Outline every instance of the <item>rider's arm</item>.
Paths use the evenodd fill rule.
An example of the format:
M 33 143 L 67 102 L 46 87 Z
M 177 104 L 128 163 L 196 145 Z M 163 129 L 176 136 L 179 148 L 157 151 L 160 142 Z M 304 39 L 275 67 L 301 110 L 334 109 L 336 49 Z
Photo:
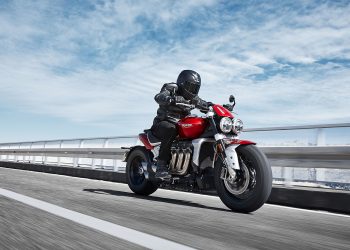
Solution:
M 169 105 L 173 103 L 173 98 L 170 91 L 165 84 L 162 88 L 160 93 L 157 94 L 154 98 L 156 102 L 160 105 Z

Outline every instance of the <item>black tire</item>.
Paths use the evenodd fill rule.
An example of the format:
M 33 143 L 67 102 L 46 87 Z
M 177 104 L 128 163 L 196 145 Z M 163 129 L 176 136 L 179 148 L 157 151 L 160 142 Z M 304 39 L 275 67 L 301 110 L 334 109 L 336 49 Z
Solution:
M 151 181 L 146 179 L 144 173 L 140 173 L 137 171 L 139 167 L 142 167 L 141 163 L 145 161 L 149 167 L 151 163 L 151 159 L 150 152 L 144 148 L 140 147 L 133 150 L 128 157 L 126 166 L 126 170 L 127 182 L 129 187 L 134 193 L 147 196 L 155 192 L 158 188 L 157 183 Z
M 242 194 L 236 195 L 227 190 L 224 180 L 220 178 L 221 172 L 224 164 L 219 160 L 216 163 L 214 171 L 214 179 L 218 195 L 222 201 L 227 207 L 236 212 L 248 213 L 259 209 L 267 200 L 271 192 L 272 184 L 272 173 L 271 168 L 264 154 L 254 145 L 239 145 L 236 149 L 239 159 L 246 165 L 249 172 L 249 185 L 246 191 Z M 253 174 L 251 174 L 252 170 Z M 253 178 L 254 174 L 255 178 Z

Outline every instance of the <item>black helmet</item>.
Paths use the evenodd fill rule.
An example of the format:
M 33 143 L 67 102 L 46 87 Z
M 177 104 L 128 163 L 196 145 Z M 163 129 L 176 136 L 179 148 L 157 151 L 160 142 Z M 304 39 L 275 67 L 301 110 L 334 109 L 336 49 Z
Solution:
M 196 72 L 191 70 L 183 70 L 179 75 L 177 79 L 177 84 L 179 87 L 179 91 L 180 93 L 185 99 L 190 100 L 197 96 L 198 93 L 201 85 L 201 79 L 200 75 Z

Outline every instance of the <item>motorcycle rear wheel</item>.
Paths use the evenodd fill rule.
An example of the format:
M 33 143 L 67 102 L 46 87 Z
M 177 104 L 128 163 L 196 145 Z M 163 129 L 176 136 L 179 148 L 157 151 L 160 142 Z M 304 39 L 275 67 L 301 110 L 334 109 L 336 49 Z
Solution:
M 214 174 L 215 185 L 217 190 L 218 195 L 222 201 L 227 207 L 236 212 L 248 213 L 259 209 L 267 200 L 270 194 L 272 186 L 272 175 L 271 168 L 264 154 L 254 145 L 239 145 L 236 149 L 240 163 L 241 170 L 237 170 L 237 180 L 230 182 L 224 177 L 229 175 L 225 172 L 225 168 L 221 160 L 218 160 L 215 165 Z
M 127 182 L 129 187 L 134 193 L 147 196 L 155 192 L 158 188 L 157 183 L 153 182 L 148 179 L 146 179 L 143 168 L 142 163 L 146 163 L 147 165 L 151 164 L 151 157 L 149 152 L 144 148 L 139 147 L 133 150 L 130 154 L 128 158 L 126 166 L 126 170 Z

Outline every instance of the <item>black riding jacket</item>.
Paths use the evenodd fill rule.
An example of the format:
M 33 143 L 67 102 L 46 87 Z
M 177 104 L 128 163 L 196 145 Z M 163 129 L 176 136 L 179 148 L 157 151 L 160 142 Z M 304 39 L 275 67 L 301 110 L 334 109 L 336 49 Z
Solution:
M 176 105 L 175 102 L 179 103 L 180 102 L 195 105 L 195 107 L 203 111 L 208 109 L 208 103 L 197 96 L 189 101 L 185 100 L 180 93 L 179 89 L 175 83 L 168 83 L 163 85 L 160 92 L 154 97 L 155 101 L 160 105 L 157 111 L 157 115 L 154 120 L 154 124 L 158 123 L 158 122 L 166 120 L 170 122 L 175 123 L 179 120 L 187 116 L 191 113 L 191 108 Z

